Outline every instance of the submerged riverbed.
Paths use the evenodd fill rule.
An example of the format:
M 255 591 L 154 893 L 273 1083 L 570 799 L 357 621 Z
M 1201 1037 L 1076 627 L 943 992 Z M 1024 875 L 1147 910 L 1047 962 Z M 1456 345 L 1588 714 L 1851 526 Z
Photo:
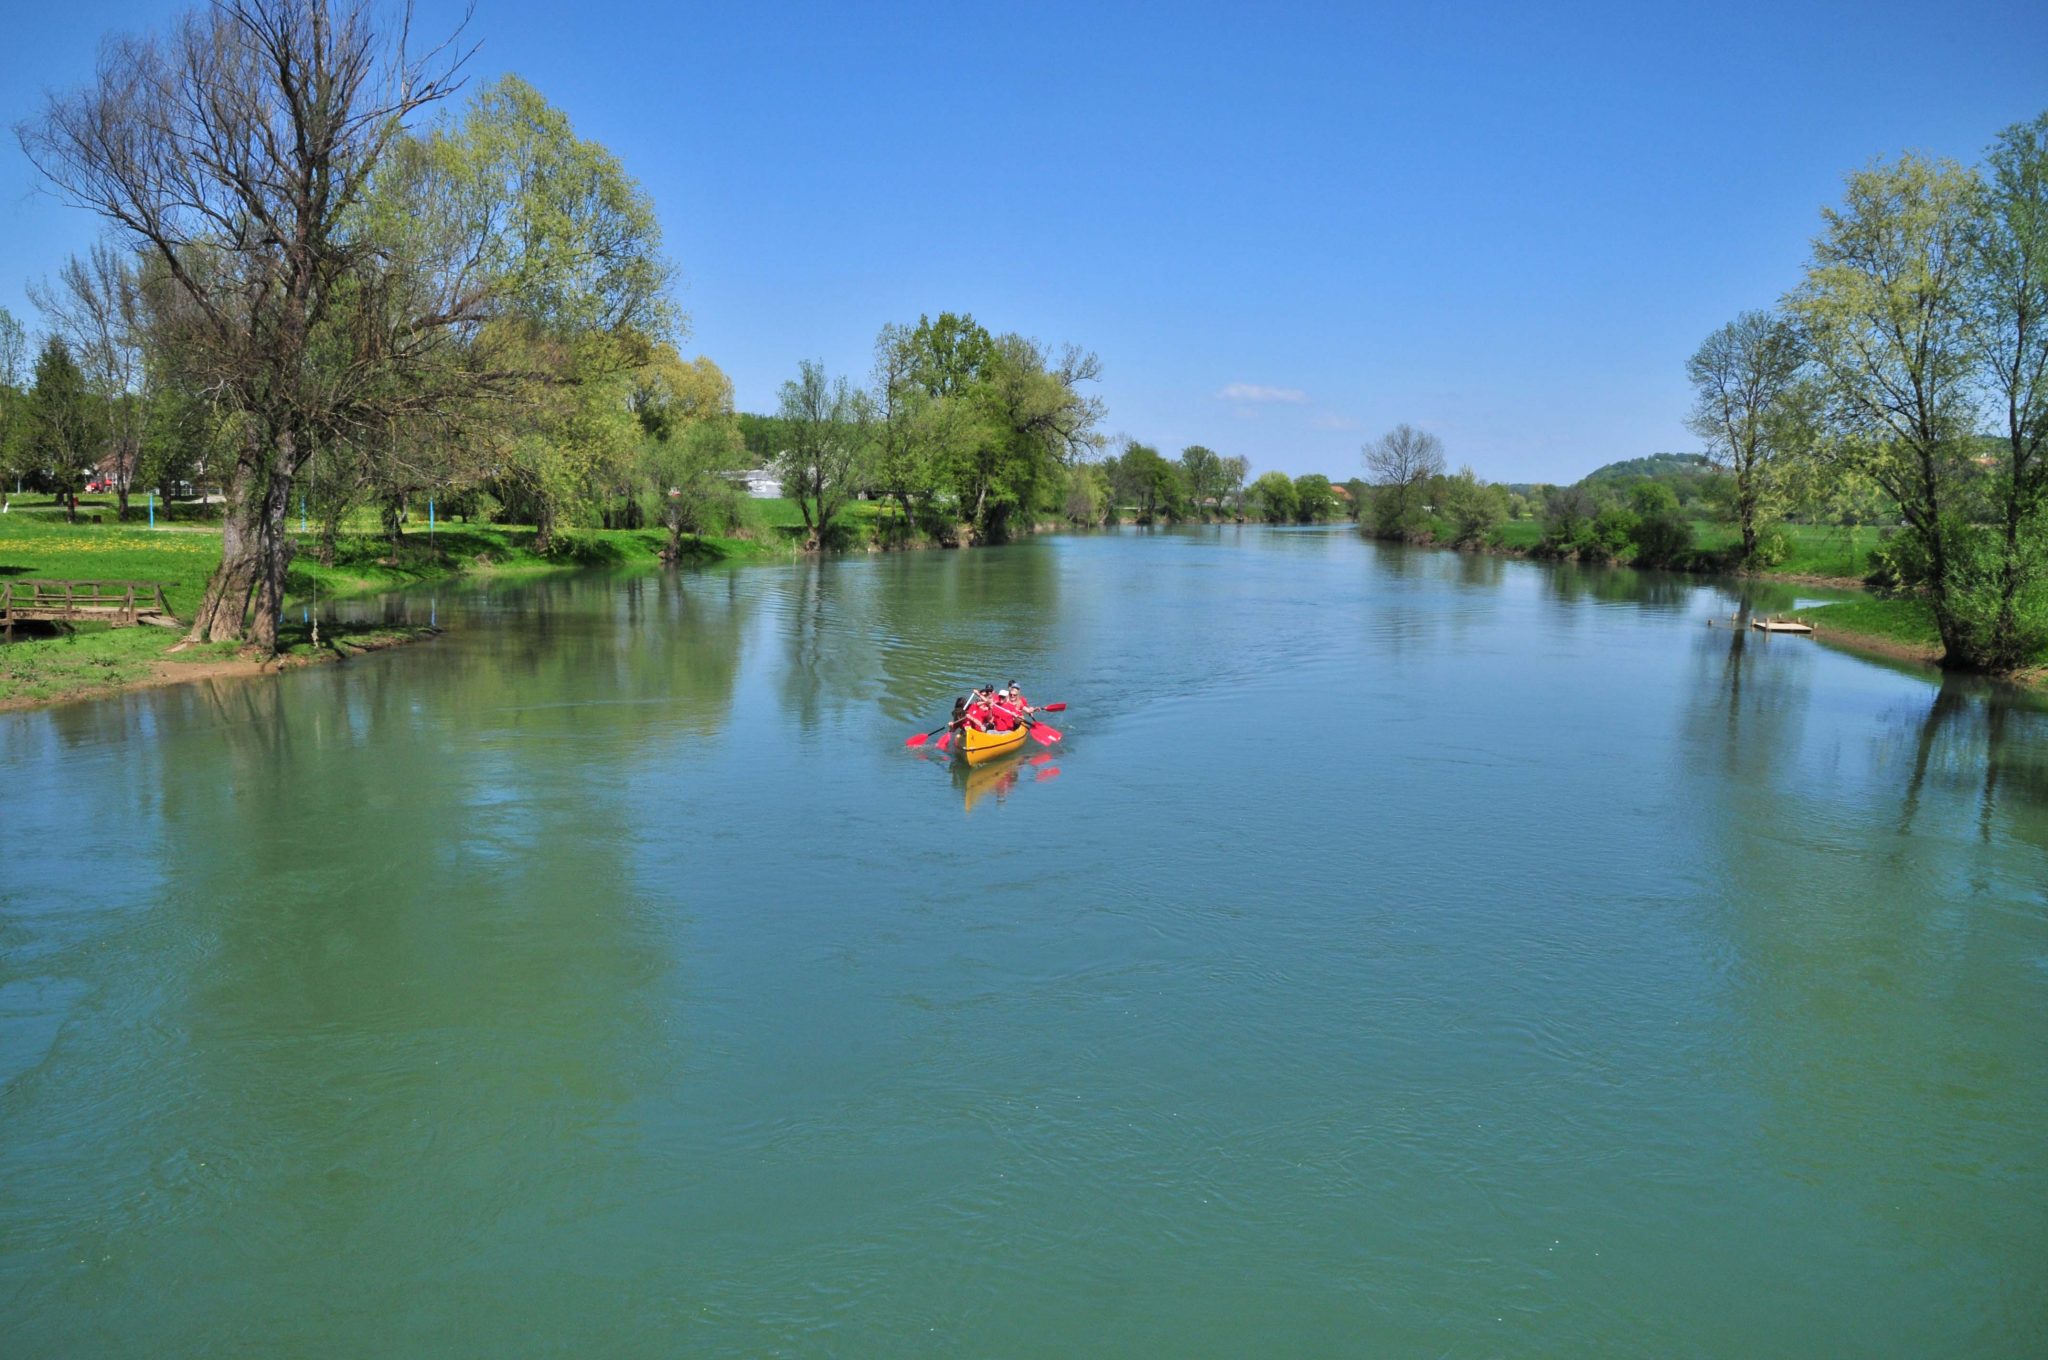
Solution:
M 2048 1346 L 2048 710 L 2006 692 L 1706 624 L 1736 602 L 1698 580 L 1374 547 L 1344 532 L 1237 530 L 1053 538 L 1012 548 L 703 572 L 442 587 L 375 607 L 449 632 L 430 643 L 270 680 L 206 683 L 0 717 L 0 1353 L 7 1355 L 1403 1355 L 2004 1356 Z M 1019 680 L 1036 701 L 1065 700 L 1060 751 L 972 776 L 903 749 L 971 683 Z

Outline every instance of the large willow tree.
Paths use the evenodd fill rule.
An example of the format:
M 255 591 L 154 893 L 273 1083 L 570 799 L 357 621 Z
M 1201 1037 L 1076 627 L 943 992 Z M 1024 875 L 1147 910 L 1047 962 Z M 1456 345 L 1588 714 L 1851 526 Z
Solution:
M 42 116 L 17 129 L 26 154 L 68 199 L 105 217 L 145 259 L 152 346 L 175 353 L 190 384 L 208 394 L 235 436 L 220 563 L 192 623 L 192 640 L 245 639 L 274 652 L 292 540 L 287 529 L 293 487 L 315 455 L 440 468 L 529 472 L 549 509 L 578 482 L 561 458 L 619 406 L 590 387 L 645 360 L 649 336 L 667 327 L 665 266 L 650 205 L 607 152 L 572 137 L 566 119 L 513 77 L 484 90 L 460 122 L 420 136 L 411 124 L 454 91 L 466 53 L 447 41 L 421 54 L 409 47 L 410 13 L 361 0 L 222 0 L 174 21 L 167 34 L 110 39 L 90 87 L 52 98 Z
M 240 443 L 227 483 L 222 559 L 193 622 L 194 640 L 242 637 L 274 651 L 291 543 L 285 530 L 292 483 L 313 450 L 389 395 L 391 372 L 406 357 L 380 308 L 363 303 L 362 291 L 383 288 L 374 243 L 355 229 L 373 174 L 414 113 L 451 93 L 462 57 L 444 45 L 422 55 L 407 50 L 404 21 L 389 22 L 370 4 L 337 5 L 324 0 L 221 0 L 175 20 L 163 36 L 121 36 L 105 43 L 94 83 L 77 93 L 53 96 L 42 116 L 17 129 L 28 158 L 69 199 L 102 215 L 162 269 L 180 304 L 163 308 L 180 323 L 170 333 L 210 393 L 239 416 Z M 440 297 L 405 320 L 427 332 L 463 318 L 460 299 Z

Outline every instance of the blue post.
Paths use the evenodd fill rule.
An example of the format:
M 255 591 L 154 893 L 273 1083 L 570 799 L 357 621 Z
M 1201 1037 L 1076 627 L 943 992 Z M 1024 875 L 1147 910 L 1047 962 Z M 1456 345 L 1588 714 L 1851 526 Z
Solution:
M 154 494 L 152 488 L 148 494 L 149 520 L 149 527 L 154 528 Z
M 430 544 L 434 539 L 435 516 L 435 503 L 434 498 L 430 493 L 429 503 L 430 525 Z

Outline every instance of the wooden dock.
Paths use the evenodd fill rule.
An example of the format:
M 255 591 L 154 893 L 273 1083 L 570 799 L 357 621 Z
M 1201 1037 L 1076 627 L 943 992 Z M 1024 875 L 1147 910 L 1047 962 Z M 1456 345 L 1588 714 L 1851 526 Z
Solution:
M 1754 617 L 1750 620 L 1752 628 L 1769 633 L 1811 634 L 1815 631 L 1811 625 L 1800 621 L 1777 618 Z
M 181 625 L 168 608 L 161 584 L 139 581 L 76 581 L 36 579 L 24 581 L 0 581 L 0 632 L 11 642 L 16 622 L 32 620 L 68 622 L 103 619 L 118 627 L 145 624 L 174 628 Z

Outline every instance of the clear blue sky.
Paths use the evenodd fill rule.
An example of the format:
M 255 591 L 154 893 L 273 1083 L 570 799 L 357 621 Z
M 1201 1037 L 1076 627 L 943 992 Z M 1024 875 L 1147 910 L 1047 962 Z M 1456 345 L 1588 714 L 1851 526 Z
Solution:
M 990 328 L 1082 343 L 1103 357 L 1110 429 L 1174 451 L 1194 441 L 1293 473 L 1356 474 L 1361 441 L 1403 419 L 1441 433 L 1453 458 L 1496 480 L 1569 480 L 1607 460 L 1697 445 L 1684 429 L 1683 360 L 1705 333 L 1744 307 L 1767 305 L 1795 281 L 1820 212 L 1850 169 L 1910 147 L 1973 162 L 1998 129 L 2048 108 L 2048 4 L 1393 5 L 1386 6 L 1006 6 L 591 5 L 478 0 L 474 80 L 516 70 L 620 156 L 657 200 L 693 325 L 686 351 L 708 353 L 734 377 L 742 409 L 768 409 L 802 357 L 864 375 L 878 327 L 946 308 L 971 311 Z M 17 7 L 0 48 L 0 111 L 8 125 L 37 111 L 42 91 L 87 80 L 101 32 L 155 24 L 175 6 L 94 1 Z M 0 149 L 0 303 L 34 324 L 22 287 L 91 239 L 95 222 L 42 194 L 11 136 Z M 420 27 L 445 26 L 457 8 L 427 0 Z

